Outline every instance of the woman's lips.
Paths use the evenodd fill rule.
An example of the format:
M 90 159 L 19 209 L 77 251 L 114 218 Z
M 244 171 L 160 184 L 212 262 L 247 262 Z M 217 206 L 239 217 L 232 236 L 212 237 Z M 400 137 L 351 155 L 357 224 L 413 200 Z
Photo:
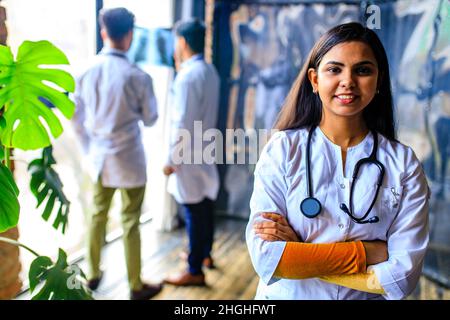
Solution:
M 339 101 L 340 103 L 345 104 L 349 104 L 353 102 L 354 102 L 357 97 L 356 95 L 350 94 L 347 94 L 343 95 L 339 95 L 335 96 Z

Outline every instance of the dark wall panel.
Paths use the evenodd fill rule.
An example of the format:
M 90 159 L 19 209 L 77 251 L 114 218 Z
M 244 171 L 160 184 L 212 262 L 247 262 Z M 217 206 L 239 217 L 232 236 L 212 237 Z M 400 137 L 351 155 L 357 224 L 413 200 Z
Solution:
M 219 125 L 220 130 L 241 128 L 245 130 L 270 128 L 293 81 L 313 44 L 326 30 L 338 24 L 351 21 L 358 21 L 364 24 L 373 21 L 373 11 L 367 12 L 368 5 L 374 4 L 379 11 L 379 29 L 374 29 L 381 38 L 389 57 L 396 110 L 397 134 L 400 141 L 412 147 L 424 166 L 432 193 L 430 219 L 431 246 L 426 259 L 425 273 L 446 285 L 450 285 L 450 202 L 450 167 L 448 159 L 450 155 L 450 3 L 443 0 L 409 1 L 310 1 L 216 1 L 214 16 L 214 37 L 213 50 L 214 60 L 222 79 Z M 219 213 L 245 219 L 249 216 L 249 201 L 253 186 L 253 176 L 254 164 L 247 162 L 243 164 L 220 165 L 220 172 L 222 180 L 218 204 Z M 249 152 L 232 145 L 225 148 L 226 157 L 236 157 L 238 152 Z

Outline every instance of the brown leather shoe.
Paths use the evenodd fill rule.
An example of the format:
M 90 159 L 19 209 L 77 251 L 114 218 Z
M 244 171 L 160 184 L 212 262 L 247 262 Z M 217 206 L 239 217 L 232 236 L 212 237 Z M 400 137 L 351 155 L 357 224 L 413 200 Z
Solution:
M 205 277 L 204 274 L 194 275 L 187 271 L 183 272 L 183 273 L 164 279 L 164 283 L 169 284 L 171 284 L 177 286 L 204 286 L 206 285 L 205 281 Z
M 211 257 L 207 257 L 203 259 L 202 265 L 207 268 L 210 269 L 215 269 L 214 261 L 213 260 Z M 182 260 L 187 261 L 188 259 L 188 253 L 184 251 L 181 251 L 179 255 L 179 256 Z
M 142 289 L 138 290 L 131 290 L 130 293 L 130 300 L 148 300 L 150 299 L 159 293 L 162 289 L 162 284 L 153 285 L 147 284 L 143 284 L 143 285 Z

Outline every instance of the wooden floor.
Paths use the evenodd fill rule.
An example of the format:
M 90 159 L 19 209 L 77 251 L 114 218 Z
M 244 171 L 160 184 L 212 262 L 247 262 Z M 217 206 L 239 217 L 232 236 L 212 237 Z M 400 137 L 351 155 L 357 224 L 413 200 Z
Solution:
M 243 299 L 254 299 L 258 279 L 251 264 L 245 241 L 245 230 L 246 222 L 240 220 L 222 219 L 217 221 L 217 228 L 213 250 L 213 257 L 217 268 L 204 270 L 208 287 L 177 287 L 165 284 L 163 291 L 153 299 L 177 300 L 192 299 L 215 299 L 219 300 L 226 299 L 236 300 Z M 188 265 L 178 256 L 187 246 L 187 239 L 185 230 L 181 229 L 168 233 L 160 233 L 152 229 L 151 222 L 141 226 L 142 248 L 142 257 L 143 263 L 142 276 L 145 281 L 152 282 L 160 282 L 165 276 L 184 270 Z M 110 244 L 105 250 L 102 269 L 105 270 L 104 279 L 94 295 L 94 299 L 128 299 L 128 287 L 123 256 L 122 243 L 120 239 Z M 84 262 L 79 264 L 85 270 Z
M 213 256 L 217 269 L 205 270 L 207 287 L 178 287 L 166 285 L 161 293 L 153 299 L 160 300 L 211 300 L 240 300 L 254 299 L 258 278 L 251 264 L 246 245 L 244 235 L 246 224 L 244 220 L 224 219 L 218 219 L 213 252 Z M 185 269 L 187 264 L 178 256 L 187 246 L 186 230 L 182 229 L 167 233 L 158 232 L 154 230 L 150 221 L 141 226 L 143 268 L 142 273 L 144 281 L 153 282 L 160 282 L 165 276 Z M 121 238 L 105 246 L 103 254 L 102 268 L 105 272 L 103 280 L 93 296 L 99 300 L 121 300 L 128 299 L 128 286 Z M 438 286 L 434 283 L 422 277 L 415 291 L 408 299 L 420 300 L 429 299 L 450 300 L 450 290 Z M 30 299 L 29 293 L 27 292 L 18 297 L 18 299 Z M 83 259 L 78 265 L 86 271 L 86 263 Z

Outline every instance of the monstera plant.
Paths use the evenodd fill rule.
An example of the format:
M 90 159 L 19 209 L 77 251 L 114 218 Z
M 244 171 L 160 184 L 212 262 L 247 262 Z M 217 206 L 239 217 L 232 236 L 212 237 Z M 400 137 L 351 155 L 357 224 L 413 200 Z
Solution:
M 0 233 L 18 225 L 20 210 L 18 198 L 19 190 L 10 171 L 10 148 L 26 150 L 43 149 L 42 158 L 32 161 L 28 168 L 31 175 L 30 187 L 37 200 L 37 208 L 46 203 L 42 213 L 43 219 L 47 220 L 55 213 L 53 227 L 65 233 L 70 203 L 63 194 L 62 184 L 56 172 L 52 167 L 55 163 L 52 153 L 51 139 L 60 136 L 63 130 L 60 120 L 49 105 L 54 106 L 68 119 L 72 118 L 75 108 L 74 104 L 65 93 L 75 91 L 75 81 L 69 73 L 58 68 L 58 65 L 65 65 L 69 64 L 65 54 L 48 41 L 25 41 L 19 48 L 15 61 L 9 46 L 0 46 L 0 216 Z M 68 265 L 66 253 L 60 249 L 57 261 L 53 262 L 49 257 L 42 256 L 27 246 L 11 239 L 0 237 L 0 241 L 7 242 L 25 248 L 37 257 L 30 266 L 29 277 L 30 288 L 32 292 L 39 287 L 39 292 L 34 295 L 32 299 L 88 299 L 92 298 L 79 279 L 85 276 L 77 265 Z

